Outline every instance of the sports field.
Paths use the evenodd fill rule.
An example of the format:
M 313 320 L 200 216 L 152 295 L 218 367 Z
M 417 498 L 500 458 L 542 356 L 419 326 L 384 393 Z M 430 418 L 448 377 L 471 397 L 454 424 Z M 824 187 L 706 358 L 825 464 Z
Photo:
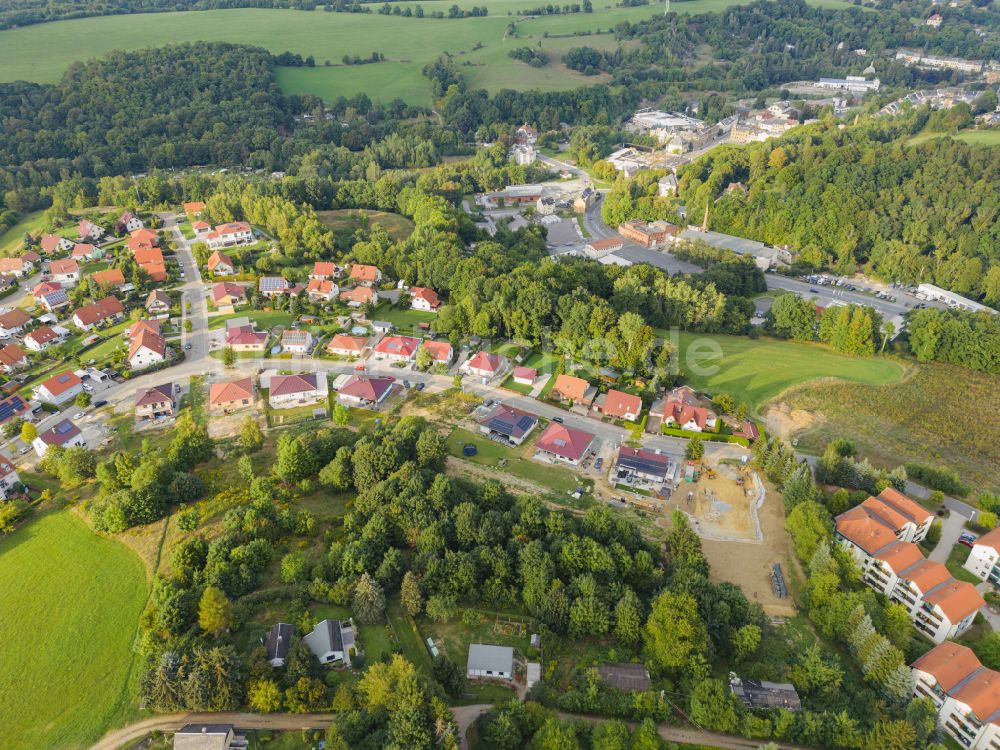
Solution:
M 572 46 L 614 47 L 616 43 L 609 30 L 622 21 L 635 22 L 662 12 L 661 4 L 627 8 L 595 3 L 594 12 L 529 18 L 517 16 L 517 10 L 538 7 L 538 0 L 500 0 L 488 3 L 490 16 L 461 19 L 439 19 L 290 10 L 242 9 L 107 16 L 55 22 L 0 32 L 0 81 L 21 80 L 56 82 L 70 63 L 98 56 L 114 49 L 133 49 L 190 41 L 224 41 L 262 46 L 275 53 L 287 51 L 315 57 L 317 68 L 280 68 L 278 82 L 290 93 L 314 93 L 327 98 L 363 93 L 382 101 L 398 97 L 415 104 L 430 104 L 429 86 L 420 69 L 445 51 L 453 55 L 472 85 L 494 91 L 501 88 L 559 90 L 599 82 L 603 77 L 584 77 L 560 64 L 561 55 Z M 553 61 L 541 70 L 508 58 L 508 51 L 519 46 L 540 44 Z M 672 3 L 671 10 L 687 13 L 716 11 L 737 3 L 732 0 L 692 0 Z M 483 4 L 480 0 L 431 0 L 420 3 L 425 12 L 446 11 L 453 3 L 465 8 Z M 383 63 L 346 67 L 339 62 L 344 55 L 367 57 L 375 50 L 386 56 Z M 830 7 L 848 7 L 844 0 L 812 0 L 815 4 Z M 507 24 L 515 22 L 516 38 L 507 37 Z M 573 36 L 580 32 L 593 32 L 585 36 Z
M 679 338 L 680 368 L 686 381 L 696 388 L 708 390 L 712 395 L 723 391 L 756 410 L 790 386 L 821 378 L 832 378 L 875 385 L 889 384 L 898 380 L 903 376 L 903 368 L 892 360 L 881 358 L 856 358 L 840 355 L 821 345 L 762 338 L 755 340 L 749 338 L 681 333 Z
M 0 642 L 4 643 L 0 670 L 0 748 L 83 748 L 99 738 L 110 725 L 126 720 L 133 709 L 134 655 L 131 648 L 146 597 L 146 577 L 141 561 L 122 544 L 96 536 L 85 524 L 67 511 L 46 514 L 0 541 Z

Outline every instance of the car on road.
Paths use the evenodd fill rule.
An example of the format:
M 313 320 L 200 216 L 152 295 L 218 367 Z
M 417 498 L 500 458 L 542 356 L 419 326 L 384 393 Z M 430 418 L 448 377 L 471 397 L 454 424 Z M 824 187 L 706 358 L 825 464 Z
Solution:
M 184 349 L 186 350 L 190 350 L 192 348 L 192 344 L 190 343 L 188 343 L 184 345 Z
M 403 384 L 404 388 L 409 389 L 411 386 L 410 382 L 411 381 L 403 379 Z
M 424 390 L 426 384 L 422 382 L 420 382 L 415 385 L 415 390 L 420 391 Z
M 564 422 L 564 418 L 559 416 L 552 417 L 552 421 L 558 423 L 562 423 Z
M 812 293 L 814 293 L 818 294 L 819 292 L 819 290 L 817 288 L 813 287 L 808 290 Z
M 32 450 L 32 446 L 24 446 L 24 447 L 20 449 L 19 454 L 23 455 L 27 453 Z
M 101 399 L 95 402 L 94 401 L 93 407 L 96 409 L 107 405 L 109 401 Z
M 72 416 L 74 420 L 79 420 L 84 418 L 86 413 L 82 412 L 78 412 Z
M 603 462 L 603 457 L 597 457 L 594 463 L 594 466 L 595 470 L 599 470 L 602 468 Z
M 89 384 L 85 383 L 82 386 L 83 390 L 87 392 L 88 393 L 93 393 L 93 388 L 94 387 Z

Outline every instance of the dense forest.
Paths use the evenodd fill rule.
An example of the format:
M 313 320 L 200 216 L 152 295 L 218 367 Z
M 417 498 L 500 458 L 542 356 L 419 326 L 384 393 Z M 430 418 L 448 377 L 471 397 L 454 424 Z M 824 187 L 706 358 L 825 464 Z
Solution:
M 1000 149 L 941 138 L 909 144 L 911 136 L 922 129 L 929 114 L 922 110 L 904 118 L 871 118 L 843 130 L 832 118 L 779 139 L 745 148 L 719 148 L 683 169 L 679 190 L 692 215 L 700 216 L 708 205 L 710 228 L 775 244 L 787 243 L 799 251 L 802 263 L 851 273 L 858 265 L 876 277 L 908 283 L 928 282 L 996 304 L 1000 303 L 1000 200 L 994 187 L 1000 179 Z M 724 192 L 730 182 L 744 182 L 749 192 Z

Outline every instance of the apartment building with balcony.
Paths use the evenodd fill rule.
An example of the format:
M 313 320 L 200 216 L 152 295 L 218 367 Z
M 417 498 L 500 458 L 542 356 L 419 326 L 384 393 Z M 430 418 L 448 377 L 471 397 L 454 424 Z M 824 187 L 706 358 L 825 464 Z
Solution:
M 928 697 L 937 708 L 938 726 L 962 746 L 974 750 L 1000 750 L 1000 673 L 984 667 L 971 649 L 950 641 L 939 645 L 918 659 L 911 665 L 914 697 Z
M 925 559 L 916 543 L 925 537 L 934 516 L 896 490 L 885 490 L 877 498 L 871 497 L 836 518 L 836 537 L 841 546 L 848 550 L 859 566 L 865 584 L 905 607 L 919 632 L 936 644 L 960 635 L 970 627 L 979 609 L 985 602 L 972 584 L 955 580 L 943 564 Z
M 1000 586 L 1000 529 L 996 529 L 983 535 L 976 540 L 966 561 L 963 566 L 983 581 L 987 581 L 996 586 Z

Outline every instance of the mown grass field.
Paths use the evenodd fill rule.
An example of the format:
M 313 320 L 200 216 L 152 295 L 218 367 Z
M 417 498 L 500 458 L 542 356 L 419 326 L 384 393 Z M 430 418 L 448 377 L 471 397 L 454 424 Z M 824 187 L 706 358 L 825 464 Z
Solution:
M 933 133 L 922 133 L 910 139 L 909 144 L 918 144 L 934 138 L 950 138 L 967 143 L 971 145 L 984 145 L 995 146 L 1000 145 L 1000 128 L 993 128 L 984 130 L 972 129 L 965 129 L 953 134 Z
M 832 378 L 868 384 L 881 385 L 896 382 L 903 374 L 903 368 L 894 361 L 883 358 L 856 358 L 840 355 L 821 345 L 762 338 L 756 340 L 740 337 L 703 335 L 683 333 L 679 337 L 680 368 L 687 382 L 696 388 L 708 390 L 712 395 L 723 391 L 756 410 L 791 386 L 821 378 Z
M 893 467 L 909 460 L 953 470 L 976 490 L 1000 490 L 1000 443 L 997 439 L 1000 396 L 996 377 L 944 364 L 917 365 L 912 374 L 901 382 L 890 385 L 866 385 L 858 383 L 813 383 L 794 389 L 782 398 L 791 408 L 808 410 L 819 416 L 819 422 L 799 434 L 799 447 L 818 453 L 834 437 L 847 436 L 855 442 L 860 454 L 880 465 Z
M 242 9 L 125 15 L 79 19 L 29 26 L 0 33 L 0 80 L 57 81 L 71 62 L 93 58 L 116 49 L 139 49 L 161 44 L 194 41 L 222 41 L 260 45 L 276 53 L 286 50 L 316 58 L 317 68 L 280 69 L 277 76 L 283 89 L 291 93 L 313 93 L 328 98 L 365 92 L 373 99 L 389 100 L 398 97 L 415 104 L 430 105 L 429 85 L 420 70 L 444 51 L 453 54 L 473 85 L 494 91 L 500 88 L 563 90 L 602 80 L 598 77 L 586 77 L 564 68 L 558 61 L 568 47 L 583 45 L 606 47 L 616 45 L 611 35 L 564 38 L 556 36 L 610 29 L 622 21 L 635 22 L 663 12 L 659 3 L 625 9 L 609 3 L 595 5 L 594 12 L 531 18 L 516 16 L 517 11 L 539 6 L 536 0 L 499 0 L 489 3 L 489 17 L 456 19 L 409 18 L 374 14 L 346 14 L 290 10 Z M 523 45 L 537 46 L 539 40 L 554 62 L 548 68 L 536 69 L 508 58 L 509 49 Z M 737 3 L 733 0 L 690 0 L 673 4 L 672 10 L 687 13 L 717 11 Z M 341 66 L 342 55 L 368 56 L 377 50 L 387 58 L 383 63 L 358 66 Z M 421 3 L 426 14 L 439 9 L 446 13 L 453 0 L 430 0 Z M 848 7 L 844 0 L 812 0 L 815 4 L 828 7 Z M 506 26 L 514 20 L 518 37 L 506 38 Z M 463 9 L 482 4 L 476 0 L 457 0 Z
M 24 215 L 20 221 L 8 230 L 0 235 L 0 257 L 10 257 L 14 255 L 21 249 L 23 237 L 26 232 L 33 234 L 40 232 L 45 226 L 44 211 L 38 211 Z
M 99 537 L 69 512 L 54 512 L 36 519 L 0 542 L 0 637 L 4 646 L 0 674 L 0 748 L 80 748 L 89 746 L 112 724 L 125 721 L 133 709 L 134 682 L 132 642 L 146 597 L 146 577 L 141 560 L 119 543 Z
M 336 233 L 350 235 L 364 224 L 360 217 L 365 216 L 370 224 L 378 224 L 383 227 L 393 240 L 400 241 L 411 235 L 415 224 L 409 219 L 399 214 L 383 211 L 363 209 L 340 209 L 317 212 L 318 218 L 327 226 Z

